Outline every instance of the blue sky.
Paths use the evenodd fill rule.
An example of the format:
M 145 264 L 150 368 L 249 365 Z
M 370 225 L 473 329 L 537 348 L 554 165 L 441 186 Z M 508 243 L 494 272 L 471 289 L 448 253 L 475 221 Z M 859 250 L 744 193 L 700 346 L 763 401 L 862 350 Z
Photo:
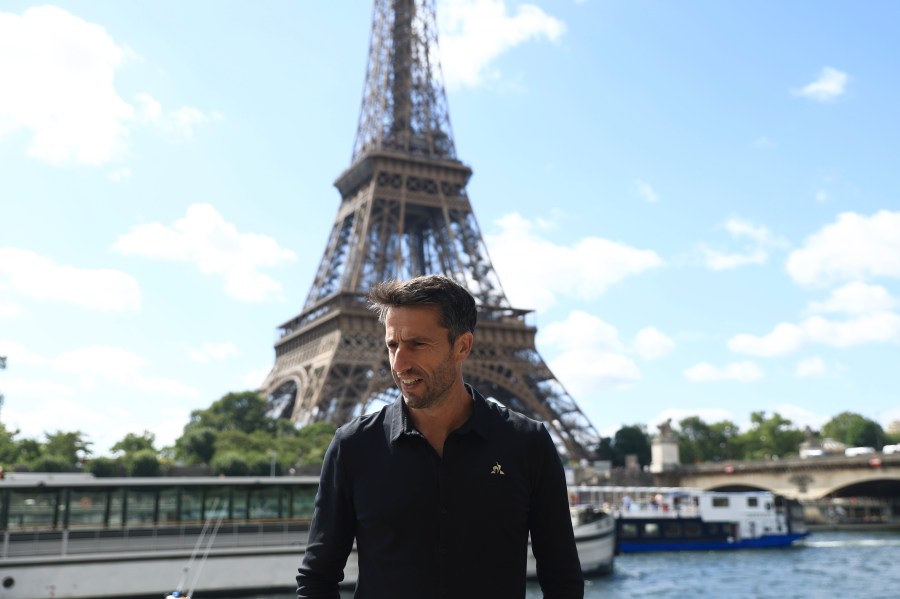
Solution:
M 656 424 L 690 415 L 747 425 L 752 411 L 778 412 L 802 426 L 818 427 L 843 410 L 856 411 L 887 426 L 900 419 L 900 182 L 897 177 L 900 91 L 900 4 L 825 1 L 759 2 L 604 0 L 565 1 L 437 0 L 442 59 L 457 155 L 475 171 L 467 190 L 503 287 L 514 306 L 533 309 L 540 353 L 598 430 L 609 436 L 624 424 Z M 276 327 L 301 311 L 341 198 L 331 183 L 349 165 L 363 88 L 372 7 L 369 1 L 159 2 L 75 0 L 50 4 L 6 0 L 0 9 L 0 351 L 9 367 L 0 373 L 3 422 L 30 438 L 58 430 L 86 432 L 99 455 L 128 432 L 152 431 L 163 446 L 179 436 L 189 414 L 229 392 L 257 387 L 273 364 Z

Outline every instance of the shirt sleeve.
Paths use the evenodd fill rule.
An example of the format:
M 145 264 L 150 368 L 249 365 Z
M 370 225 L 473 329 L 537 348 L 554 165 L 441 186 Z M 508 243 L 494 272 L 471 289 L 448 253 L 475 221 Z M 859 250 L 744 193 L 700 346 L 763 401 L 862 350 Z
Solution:
M 344 578 L 344 569 L 353 544 L 356 528 L 356 518 L 341 445 L 342 432 L 339 428 L 327 451 L 325 456 L 305 553 L 297 578 L 298 598 L 339 599 L 338 585 Z
M 532 483 L 532 503 L 529 513 L 529 526 L 539 582 L 545 599 L 582 599 L 584 594 L 584 580 L 574 538 L 564 469 L 557 450 L 546 428 L 542 426 L 536 445 L 531 452 L 534 467 Z

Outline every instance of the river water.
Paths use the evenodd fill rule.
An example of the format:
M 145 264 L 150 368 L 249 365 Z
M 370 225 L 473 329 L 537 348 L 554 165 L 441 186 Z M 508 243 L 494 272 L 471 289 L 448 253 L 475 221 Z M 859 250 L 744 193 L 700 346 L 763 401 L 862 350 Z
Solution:
M 585 599 L 632 599 L 646 597 L 657 599 L 714 598 L 723 599 L 897 599 L 900 595 L 900 532 L 816 532 L 799 545 L 787 549 L 747 550 L 720 552 L 678 552 L 617 555 L 613 574 L 587 581 Z M 293 599 L 294 593 L 271 595 L 236 596 L 229 599 Z M 527 595 L 527 599 L 540 599 L 542 595 L 537 584 L 531 583 Z M 352 590 L 341 595 L 351 599 Z

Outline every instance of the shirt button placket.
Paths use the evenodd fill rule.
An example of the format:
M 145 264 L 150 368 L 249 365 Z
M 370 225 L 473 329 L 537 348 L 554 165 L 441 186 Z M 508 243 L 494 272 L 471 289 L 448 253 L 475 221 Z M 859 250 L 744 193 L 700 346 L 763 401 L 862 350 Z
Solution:
M 439 562 L 438 569 L 440 573 L 438 589 L 441 597 L 449 597 L 449 581 L 453 573 L 449 563 L 450 555 L 449 548 L 451 525 L 450 495 L 451 491 L 449 471 L 444 460 L 440 462 L 438 482 L 439 486 L 439 504 L 438 508 L 439 516 L 438 528 L 439 532 L 438 545 L 438 556 Z

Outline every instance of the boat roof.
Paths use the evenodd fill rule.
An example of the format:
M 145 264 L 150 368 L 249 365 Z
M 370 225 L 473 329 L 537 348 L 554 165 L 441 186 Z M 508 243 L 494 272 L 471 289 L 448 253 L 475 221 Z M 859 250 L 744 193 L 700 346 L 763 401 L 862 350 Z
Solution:
M 151 487 L 218 486 L 274 486 L 317 485 L 320 479 L 315 476 L 234 476 L 223 477 L 205 476 L 175 477 L 98 477 L 85 473 L 7 473 L 0 481 L 0 488 L 33 488 L 37 487 L 52 488 Z

